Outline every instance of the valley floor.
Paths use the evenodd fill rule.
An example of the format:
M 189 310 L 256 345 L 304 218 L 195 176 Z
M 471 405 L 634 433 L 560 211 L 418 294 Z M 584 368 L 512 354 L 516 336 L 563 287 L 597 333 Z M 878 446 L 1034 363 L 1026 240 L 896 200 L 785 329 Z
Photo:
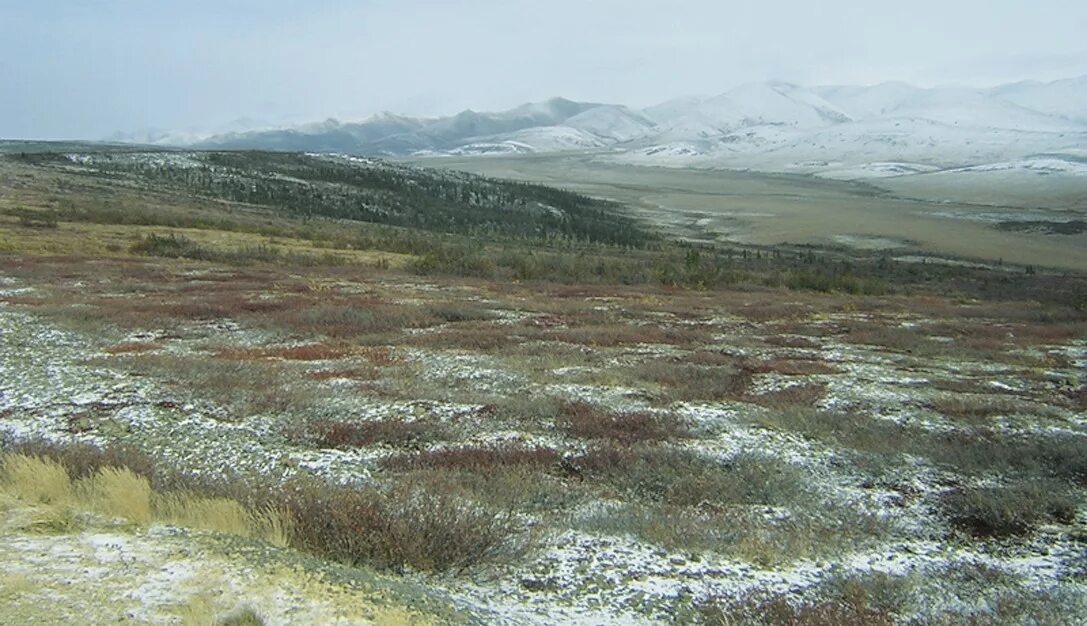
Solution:
M 622 165 L 603 155 L 550 155 L 506 157 L 437 157 L 414 160 L 423 165 L 548 184 L 622 202 L 637 216 L 690 240 L 767 245 L 806 244 L 885 252 L 891 255 L 928 254 L 991 263 L 998 261 L 1087 272 L 1087 232 L 1081 228 L 1061 233 L 1044 226 L 1087 219 L 1087 176 L 1027 171 L 954 171 L 853 181 L 824 179 L 798 174 L 778 174 L 749 171 Z

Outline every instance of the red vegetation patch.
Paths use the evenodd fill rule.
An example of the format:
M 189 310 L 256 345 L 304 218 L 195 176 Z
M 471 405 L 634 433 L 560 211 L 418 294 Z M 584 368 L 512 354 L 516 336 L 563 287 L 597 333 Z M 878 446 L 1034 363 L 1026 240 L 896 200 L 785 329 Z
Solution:
M 129 354 L 146 352 L 162 348 L 162 344 L 151 342 L 126 342 L 104 349 L 107 354 Z
M 807 384 L 787 387 L 761 394 L 744 396 L 743 401 L 774 409 L 796 407 L 812 407 L 826 395 L 826 384 Z
M 408 455 L 398 455 L 385 459 L 382 465 L 388 469 L 401 471 L 431 469 L 440 469 L 483 473 L 500 468 L 535 468 L 542 469 L 558 465 L 562 459 L 559 453 L 552 449 L 543 447 L 528 447 L 516 445 L 468 446 L 435 450 Z
M 524 342 L 520 337 L 512 336 L 502 326 L 482 326 L 471 328 L 455 328 L 445 329 L 439 332 L 412 335 L 403 338 L 402 343 L 420 347 L 439 349 L 445 348 L 480 351 L 488 351 Z
M 374 368 L 352 368 L 348 369 L 323 370 L 309 373 L 307 377 L 317 381 L 340 380 L 373 380 L 377 378 L 379 374 Z
M 770 345 L 787 348 L 808 349 L 815 349 L 820 347 L 819 344 L 805 337 L 798 336 L 778 335 L 773 335 L 762 338 L 764 342 Z
M 30 306 L 40 306 L 45 304 L 49 301 L 44 298 L 37 297 L 21 296 L 7 295 L 9 296 L 0 296 L 0 303 L 15 305 Z
M 703 330 L 688 328 L 671 328 L 648 324 L 643 325 L 612 325 L 576 328 L 560 330 L 553 333 L 553 338 L 561 342 L 598 347 L 613 347 L 625 345 L 642 344 L 686 345 L 708 342 L 710 334 Z
M 390 445 L 404 445 L 434 438 L 435 432 L 433 426 L 419 422 L 410 422 L 392 419 L 351 422 L 320 420 L 307 425 L 301 433 L 292 433 L 293 439 L 309 439 L 321 448 L 334 448 L 338 449 L 364 447 L 381 444 Z
M 337 344 L 306 344 L 308 345 L 273 347 L 249 348 L 238 347 L 221 349 L 216 354 L 217 358 L 236 361 L 271 359 L 298 361 L 313 361 L 337 359 L 354 355 L 357 351 L 356 347 Z
M 735 356 L 721 352 L 706 350 L 701 350 L 690 353 L 679 358 L 678 360 L 687 364 L 705 366 L 725 366 L 736 365 L 738 360 Z
M 586 402 L 570 402 L 563 406 L 557 425 L 569 435 L 586 439 L 606 439 L 625 445 L 632 445 L 637 443 L 662 441 L 684 436 L 687 432 L 680 419 L 671 414 L 658 414 L 646 412 L 613 412 Z

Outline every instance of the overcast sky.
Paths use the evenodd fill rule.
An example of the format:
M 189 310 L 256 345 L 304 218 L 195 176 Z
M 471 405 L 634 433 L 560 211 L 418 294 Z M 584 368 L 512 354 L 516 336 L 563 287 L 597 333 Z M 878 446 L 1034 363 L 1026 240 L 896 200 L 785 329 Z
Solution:
M 902 2 L 859 0 L 811 0 L 740 2 L 721 0 L 329 0 L 0 0 L 0 138 L 103 138 L 119 130 L 168 129 L 211 130 L 243 117 L 273 123 L 359 118 L 383 110 L 415 115 L 451 114 L 466 108 L 497 110 L 553 96 L 645 106 L 682 95 L 719 93 L 742 83 L 774 79 L 807 84 L 869 84 L 895 79 L 921 85 L 956 83 L 984 86 L 1024 79 L 1050 80 L 1087 74 L 1087 0 L 913 0 Z

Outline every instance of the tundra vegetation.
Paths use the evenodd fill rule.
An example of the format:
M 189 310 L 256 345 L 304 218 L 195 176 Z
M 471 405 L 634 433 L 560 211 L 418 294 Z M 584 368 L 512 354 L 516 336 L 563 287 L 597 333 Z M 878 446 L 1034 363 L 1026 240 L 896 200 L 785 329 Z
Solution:
M 547 187 L 346 157 L 260 153 L 100 152 L 17 152 L 0 159 L 0 517 L 4 538 L 1 618 L 62 623 L 83 608 L 96 618 L 232 624 L 297 622 L 476 623 L 636 622 L 814 624 L 1068 623 L 1087 612 L 1087 414 L 1087 277 L 1039 268 L 895 261 L 880 253 L 793 246 L 769 248 L 684 243 L 665 237 L 617 204 Z M 216 596 L 205 580 L 232 590 Z M 114 599 L 125 615 L 104 612 Z

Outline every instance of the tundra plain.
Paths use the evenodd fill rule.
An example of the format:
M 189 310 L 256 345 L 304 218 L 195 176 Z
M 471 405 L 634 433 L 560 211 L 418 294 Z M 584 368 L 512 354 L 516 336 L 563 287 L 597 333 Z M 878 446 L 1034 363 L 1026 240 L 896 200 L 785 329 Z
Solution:
M 1082 234 L 1027 232 L 937 214 L 979 206 L 904 199 L 861 185 L 797 177 L 610 166 L 568 158 L 426 160 L 425 164 L 553 184 L 585 195 L 373 160 L 301 154 L 108 151 L 46 145 L 0 158 L 0 563 L 0 622 L 197 624 L 956 624 L 1066 624 L 1087 613 L 1087 278 Z

